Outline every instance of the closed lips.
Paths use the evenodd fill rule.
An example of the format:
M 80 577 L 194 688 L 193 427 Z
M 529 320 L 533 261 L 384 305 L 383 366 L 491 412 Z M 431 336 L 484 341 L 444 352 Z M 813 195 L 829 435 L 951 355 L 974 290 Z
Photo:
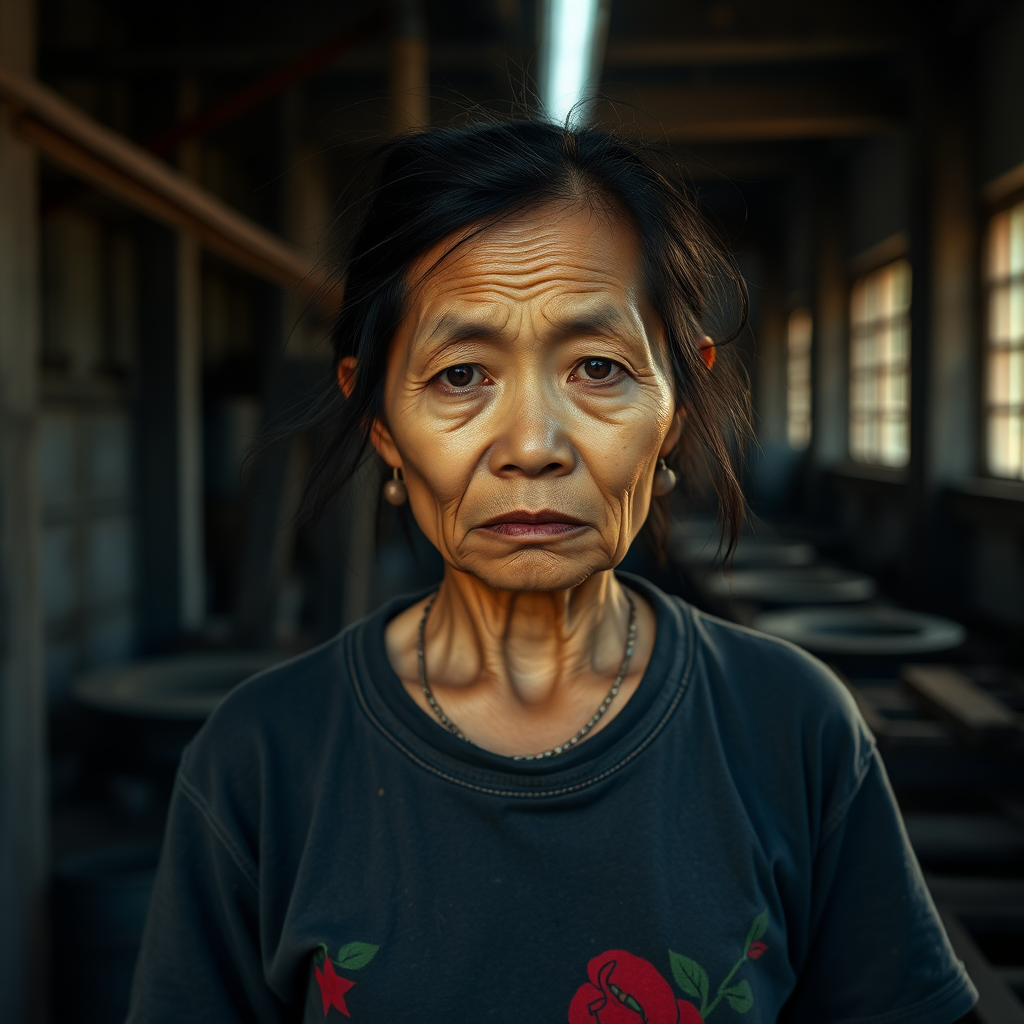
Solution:
M 574 531 L 586 524 L 572 516 L 547 510 L 537 512 L 518 511 L 495 517 L 483 524 L 483 528 L 490 532 L 510 537 L 550 537 Z
M 546 510 L 535 512 L 517 511 L 494 517 L 483 524 L 486 527 L 512 523 L 536 525 L 543 524 L 560 524 L 576 526 L 585 525 L 581 520 L 565 514 Z

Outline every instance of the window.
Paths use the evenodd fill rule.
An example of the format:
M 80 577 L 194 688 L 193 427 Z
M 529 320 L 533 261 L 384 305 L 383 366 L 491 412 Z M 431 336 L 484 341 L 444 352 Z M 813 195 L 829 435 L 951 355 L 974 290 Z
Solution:
M 987 246 L 987 337 L 985 401 L 987 469 L 995 476 L 1024 479 L 1024 201 L 994 216 L 989 227 Z
M 854 284 L 851 299 L 849 453 L 855 461 L 891 467 L 905 467 L 909 458 L 909 372 L 911 269 L 908 261 L 902 258 L 860 278 Z
M 793 449 L 802 450 L 808 446 L 811 436 L 811 349 L 813 326 L 811 312 L 804 307 L 790 313 L 787 326 L 787 440 Z

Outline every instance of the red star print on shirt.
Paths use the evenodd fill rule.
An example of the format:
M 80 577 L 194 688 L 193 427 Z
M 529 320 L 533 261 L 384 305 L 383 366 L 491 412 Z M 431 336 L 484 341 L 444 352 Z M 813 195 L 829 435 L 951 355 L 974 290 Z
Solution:
M 322 971 L 318 966 L 314 968 L 315 977 L 320 987 L 323 1005 L 323 1010 L 326 1017 L 331 1006 L 333 1006 L 346 1016 L 350 1016 L 344 998 L 345 994 L 355 983 L 340 976 L 335 971 L 330 958 L 325 958 Z

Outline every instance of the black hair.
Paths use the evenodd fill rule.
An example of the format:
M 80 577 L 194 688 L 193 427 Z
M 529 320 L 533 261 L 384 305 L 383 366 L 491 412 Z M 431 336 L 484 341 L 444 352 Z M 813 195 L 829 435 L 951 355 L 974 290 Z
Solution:
M 665 325 L 677 400 L 688 410 L 682 441 L 669 460 L 690 490 L 712 488 L 731 550 L 745 510 L 738 463 L 749 428 L 749 397 L 742 376 L 721 357 L 710 370 L 699 352 L 707 334 L 718 348 L 738 335 L 747 321 L 747 292 L 735 262 L 708 225 L 687 185 L 666 155 L 597 127 L 567 127 L 534 120 L 511 119 L 421 130 L 393 138 L 379 148 L 360 216 L 334 267 L 343 284 L 343 298 L 332 329 L 334 368 L 347 356 L 358 360 L 349 398 L 332 382 L 310 424 L 320 439 L 311 462 L 305 495 L 305 509 L 317 515 L 344 488 L 368 453 L 369 427 L 382 410 L 386 364 L 391 341 L 404 313 L 410 265 L 427 250 L 469 228 L 475 231 L 548 203 L 589 204 L 632 221 L 640 247 L 647 297 Z M 656 534 L 655 546 L 663 548 L 668 515 L 662 500 L 653 501 L 650 522 Z

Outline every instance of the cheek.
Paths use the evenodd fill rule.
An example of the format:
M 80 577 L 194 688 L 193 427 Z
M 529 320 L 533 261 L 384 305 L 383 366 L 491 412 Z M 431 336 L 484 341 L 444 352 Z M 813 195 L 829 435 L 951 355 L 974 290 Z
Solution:
M 645 483 L 666 435 L 672 412 L 671 403 L 661 401 L 655 396 L 644 396 L 640 400 L 625 406 L 612 417 L 587 417 L 577 432 L 577 447 L 595 482 L 604 494 L 613 499 L 618 496 L 625 501 Z
M 412 445 L 403 448 L 403 460 L 408 468 L 405 474 L 407 481 L 425 492 L 436 505 L 444 507 L 456 502 L 464 494 L 473 474 L 476 460 L 464 445 L 445 445 L 440 437 L 426 446 Z
M 436 543 L 443 528 L 442 523 L 447 514 L 461 505 L 471 484 L 480 459 L 478 439 L 474 430 L 454 429 L 433 417 L 423 417 L 414 411 L 396 420 L 393 433 L 403 461 L 404 475 L 409 492 L 411 510 L 424 533 Z

